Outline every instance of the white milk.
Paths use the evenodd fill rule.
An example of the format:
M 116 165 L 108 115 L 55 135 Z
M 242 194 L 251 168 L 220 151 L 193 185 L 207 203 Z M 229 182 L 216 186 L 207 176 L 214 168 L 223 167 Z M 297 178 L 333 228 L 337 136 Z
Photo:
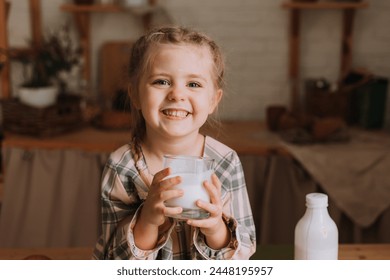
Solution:
M 202 173 L 197 174 L 191 173 L 179 173 L 171 175 L 170 177 L 181 176 L 182 182 L 174 187 L 174 189 L 180 189 L 184 191 L 184 193 L 182 197 L 171 199 L 166 201 L 166 205 L 171 207 L 178 206 L 182 207 L 184 209 L 201 209 L 196 206 L 196 201 L 200 199 L 207 202 L 211 200 L 206 190 L 203 185 L 203 183 L 205 180 L 209 181 L 213 171 L 209 170 Z
M 183 208 L 183 213 L 171 217 L 181 219 L 204 219 L 209 217 L 211 214 L 195 205 L 198 199 L 205 201 L 210 201 L 210 197 L 203 185 L 204 180 L 210 181 L 210 177 L 213 172 L 211 169 L 202 173 L 194 174 L 196 173 L 180 173 L 174 174 L 168 177 L 180 176 L 182 180 L 181 183 L 173 187 L 175 189 L 180 189 L 184 191 L 183 196 L 176 198 L 170 199 L 165 202 L 165 205 L 172 207 L 179 206 Z

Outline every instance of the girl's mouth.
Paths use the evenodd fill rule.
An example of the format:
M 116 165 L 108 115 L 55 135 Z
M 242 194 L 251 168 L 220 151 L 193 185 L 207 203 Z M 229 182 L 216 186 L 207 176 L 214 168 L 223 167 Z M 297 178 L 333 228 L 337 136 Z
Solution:
M 168 109 L 164 109 L 166 110 L 162 110 L 162 113 L 167 116 L 172 117 L 179 118 L 183 118 L 187 117 L 190 113 L 190 112 L 182 110 Z

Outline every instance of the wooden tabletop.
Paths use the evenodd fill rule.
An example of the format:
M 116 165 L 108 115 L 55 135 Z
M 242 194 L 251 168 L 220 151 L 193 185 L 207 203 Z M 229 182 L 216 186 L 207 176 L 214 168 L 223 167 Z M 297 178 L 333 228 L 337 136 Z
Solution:
M 390 260 L 390 244 L 381 244 L 339 244 L 338 259 L 341 260 Z M 292 260 L 294 257 L 294 245 L 258 245 L 256 252 L 251 259 L 258 260 Z
M 57 136 L 41 138 L 6 132 L 4 134 L 3 147 L 7 147 L 29 149 L 80 149 L 86 151 L 109 152 L 114 150 L 129 141 L 130 137 L 129 131 L 101 130 L 91 127 L 84 127 L 84 128 Z
M 288 154 L 288 152 L 280 145 L 281 141 L 279 137 L 276 133 L 269 131 L 265 123 L 256 121 L 222 121 L 220 128 L 216 128 L 208 126 L 205 126 L 201 131 L 206 134 L 212 136 L 233 149 L 242 155 L 265 155 L 277 153 Z
M 11 260 L 34 259 L 74 260 L 86 260 L 91 259 L 93 249 L 89 247 L 82 247 L 80 248 L 47 248 L 25 249 L 8 249 L 0 248 L 0 260 Z M 390 244 L 339 244 L 339 260 L 390 260 Z M 293 245 L 259 245 L 256 253 L 252 259 L 265 259 L 272 260 L 293 259 Z
M 390 244 L 350 244 L 348 245 L 340 245 L 339 250 L 339 259 L 346 260 L 390 260 Z
M 123 130 L 103 130 L 92 127 L 85 127 L 79 130 L 58 136 L 40 138 L 16 134 L 15 133 L 5 132 L 3 143 L 3 147 L 8 147 L 30 149 L 79 149 L 87 151 L 106 152 L 110 152 L 124 144 L 128 143 L 130 139 L 130 135 L 129 131 Z M 279 139 L 277 135 L 268 131 L 266 127 L 262 122 L 252 121 L 223 121 L 221 127 L 209 126 L 202 128 L 202 132 L 219 140 L 235 150 L 240 154 L 253 154 L 262 155 L 283 151 L 279 144 Z

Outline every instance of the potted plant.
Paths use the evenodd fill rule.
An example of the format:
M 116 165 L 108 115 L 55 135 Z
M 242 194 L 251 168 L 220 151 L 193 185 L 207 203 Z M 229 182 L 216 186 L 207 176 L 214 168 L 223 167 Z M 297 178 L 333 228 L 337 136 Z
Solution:
M 31 51 L 20 53 L 15 59 L 23 64 L 23 77 L 24 81 L 19 88 L 18 94 L 20 101 L 31 106 L 38 107 L 45 107 L 54 104 L 56 101 L 57 95 L 66 92 L 66 73 L 69 73 L 73 67 L 79 63 L 80 49 L 73 46 L 69 33 L 68 25 L 64 25 L 60 29 L 45 36 L 40 44 L 31 48 Z

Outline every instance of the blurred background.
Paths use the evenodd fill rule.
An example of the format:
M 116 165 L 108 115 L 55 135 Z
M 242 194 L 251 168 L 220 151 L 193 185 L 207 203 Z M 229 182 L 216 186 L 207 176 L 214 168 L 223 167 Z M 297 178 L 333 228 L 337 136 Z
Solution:
M 202 1 L 158 0 L 158 7 L 152 20 L 152 25 L 173 23 L 196 28 L 209 34 L 223 47 L 227 60 L 226 94 L 219 112 L 222 119 L 265 119 L 265 107 L 274 104 L 290 105 L 290 82 L 288 74 L 289 56 L 289 10 L 282 8 L 283 1 L 268 0 L 222 1 L 224 0 Z M 333 83 L 338 83 L 340 76 L 340 54 L 342 26 L 342 11 L 337 9 L 332 10 L 313 10 L 301 12 L 300 59 L 300 76 L 302 84 L 306 78 L 324 78 Z M 390 7 L 387 0 L 369 1 L 369 8 L 357 10 L 353 32 L 352 66 L 365 68 L 376 75 L 390 77 L 389 51 L 389 34 L 386 29 Z M 90 14 L 91 66 L 91 93 L 96 95 L 99 91 L 98 85 L 99 53 L 103 44 L 108 41 L 135 41 L 144 31 L 144 25 L 141 17 L 129 12 L 111 12 L 95 12 Z M 8 21 L 9 46 L 26 46 L 31 38 L 30 15 L 28 1 L 10 1 L 12 5 Z M 64 24 L 69 24 L 71 36 L 78 36 L 73 13 L 62 10 L 61 5 L 72 1 L 50 0 L 41 0 L 41 25 L 43 34 L 57 30 Z M 17 87 L 21 77 L 15 73 L 12 77 L 12 93 L 17 94 Z M 386 119 L 389 124 L 389 113 Z

